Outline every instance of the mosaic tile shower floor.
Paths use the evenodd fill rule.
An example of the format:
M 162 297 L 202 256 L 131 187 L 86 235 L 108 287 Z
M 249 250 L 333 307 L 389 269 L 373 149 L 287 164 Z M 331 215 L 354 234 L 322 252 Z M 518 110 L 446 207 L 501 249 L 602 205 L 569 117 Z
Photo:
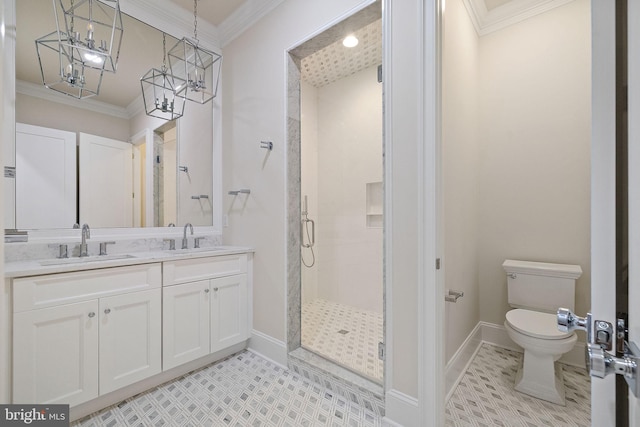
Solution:
M 382 314 L 320 299 L 302 305 L 302 346 L 361 375 L 382 383 L 383 375 L 383 361 L 378 358 L 378 343 L 383 341 L 383 318 Z
M 484 343 L 479 350 L 446 406 L 446 427 L 473 427 L 496 426 L 521 427 L 545 426 L 560 427 L 591 427 L 590 414 L 590 379 L 585 370 L 563 364 L 566 393 L 566 406 L 564 407 L 543 401 L 513 390 L 514 379 L 522 358 L 521 353 Z

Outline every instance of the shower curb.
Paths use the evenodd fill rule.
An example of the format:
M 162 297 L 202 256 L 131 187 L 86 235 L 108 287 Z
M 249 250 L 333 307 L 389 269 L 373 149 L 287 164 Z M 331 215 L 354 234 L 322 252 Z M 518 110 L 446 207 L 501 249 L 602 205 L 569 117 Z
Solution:
M 323 358 L 312 353 L 302 348 L 299 348 L 289 353 L 288 364 L 289 369 L 309 381 L 317 384 L 335 393 L 381 417 L 385 416 L 384 392 L 382 386 L 364 378 L 344 368 L 337 366 Z

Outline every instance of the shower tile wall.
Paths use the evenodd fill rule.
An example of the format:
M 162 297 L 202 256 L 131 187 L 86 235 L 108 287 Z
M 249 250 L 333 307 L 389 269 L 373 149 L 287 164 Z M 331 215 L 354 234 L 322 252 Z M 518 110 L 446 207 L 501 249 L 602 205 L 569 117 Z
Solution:
M 307 120 L 317 129 L 316 142 L 306 145 L 307 139 L 302 140 L 302 191 L 309 196 L 310 219 L 316 220 L 316 238 L 315 253 L 318 260 L 314 270 L 303 272 L 303 288 L 307 287 L 307 279 L 311 286 L 302 301 L 309 302 L 315 297 L 382 313 L 382 228 L 367 227 L 366 194 L 367 183 L 382 182 L 382 89 L 377 80 L 377 66 L 365 69 L 341 80 L 319 88 L 315 92 L 315 100 L 303 93 L 308 86 L 303 86 L 302 109 L 304 139 Z M 311 165 L 308 172 L 313 172 L 315 162 L 316 176 L 307 175 L 306 165 Z M 309 250 L 304 250 L 305 261 L 310 257 Z M 317 282 L 315 291 L 312 285 Z

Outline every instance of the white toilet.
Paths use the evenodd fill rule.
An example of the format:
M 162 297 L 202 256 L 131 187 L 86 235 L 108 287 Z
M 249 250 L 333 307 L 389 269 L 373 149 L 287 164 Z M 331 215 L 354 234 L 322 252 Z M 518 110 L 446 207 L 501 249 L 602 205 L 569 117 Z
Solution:
M 506 314 L 505 327 L 510 338 L 524 349 L 523 363 L 516 375 L 515 389 L 526 394 L 561 405 L 565 405 L 565 395 L 562 367 L 555 368 L 555 361 L 573 348 L 577 340 L 575 333 L 564 333 L 559 331 L 557 327 L 556 311 L 560 306 L 574 310 L 575 294 L 575 280 L 582 275 L 581 266 L 510 260 L 505 260 L 503 266 L 508 278 L 508 302 L 514 309 Z

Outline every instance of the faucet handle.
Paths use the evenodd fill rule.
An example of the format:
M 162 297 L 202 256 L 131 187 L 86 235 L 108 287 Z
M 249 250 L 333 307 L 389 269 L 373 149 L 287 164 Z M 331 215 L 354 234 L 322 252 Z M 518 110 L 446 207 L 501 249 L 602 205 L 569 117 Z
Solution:
M 167 238 L 162 240 L 164 241 L 162 242 L 169 242 L 169 250 L 174 250 L 176 249 L 175 244 L 175 239 L 171 239 Z
M 200 241 L 206 238 L 204 237 L 195 237 L 194 240 L 194 248 L 199 248 L 200 246 Z
M 114 244 L 117 242 L 113 241 L 109 241 L 105 242 L 101 242 L 99 246 L 99 255 L 107 255 L 107 245 L 110 244 Z
M 68 258 L 68 245 L 66 244 L 50 244 L 49 247 L 52 248 L 58 249 L 59 252 L 57 258 Z

